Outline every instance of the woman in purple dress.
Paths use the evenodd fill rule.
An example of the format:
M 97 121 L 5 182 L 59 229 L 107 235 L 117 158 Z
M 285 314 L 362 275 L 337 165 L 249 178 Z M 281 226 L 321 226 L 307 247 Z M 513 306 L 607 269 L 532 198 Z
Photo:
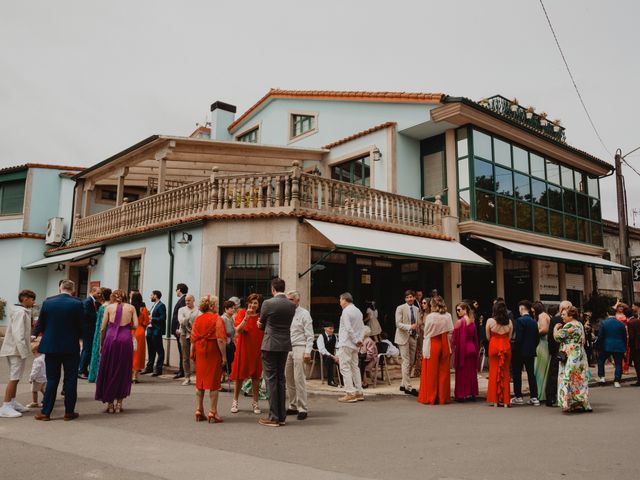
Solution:
M 105 309 L 103 321 L 101 327 L 101 356 L 96 385 L 95 399 L 107 404 L 106 413 L 120 413 L 122 409 L 122 400 L 129 395 L 131 390 L 131 369 L 133 357 L 133 341 L 131 331 L 136 329 L 138 323 L 135 308 L 127 302 L 127 293 L 122 290 L 116 290 L 111 295 L 109 306 Z
M 455 386 L 454 397 L 456 401 L 474 400 L 478 395 L 478 389 L 477 366 L 479 351 L 477 329 L 476 331 L 475 323 L 470 314 L 471 309 L 468 304 L 461 302 L 456 307 L 456 312 L 459 318 L 455 325 L 452 339 L 452 343 L 454 352 Z

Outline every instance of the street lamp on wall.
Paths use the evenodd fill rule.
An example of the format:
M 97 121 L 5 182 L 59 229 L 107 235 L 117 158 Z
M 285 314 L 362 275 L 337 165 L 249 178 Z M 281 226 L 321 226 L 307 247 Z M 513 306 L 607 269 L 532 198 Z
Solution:
M 382 155 L 378 147 L 374 147 L 372 151 L 372 158 L 374 162 L 380 161 L 382 157 Z
M 182 232 L 182 238 L 176 243 L 179 245 L 184 248 L 185 247 L 191 243 L 193 236 L 190 234 L 186 232 Z

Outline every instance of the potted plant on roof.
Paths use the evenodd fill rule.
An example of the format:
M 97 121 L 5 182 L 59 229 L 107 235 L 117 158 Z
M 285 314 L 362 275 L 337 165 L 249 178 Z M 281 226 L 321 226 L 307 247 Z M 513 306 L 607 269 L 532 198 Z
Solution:
M 489 99 L 485 97 L 486 98 L 482 98 L 479 102 L 479 105 L 486 108 L 489 108 L 490 102 L 489 104 Z
M 510 109 L 512 112 L 516 112 L 518 110 L 519 104 L 517 98 L 513 98 L 511 101 Z
M 553 128 L 554 132 L 559 132 L 561 128 L 561 120 L 559 119 L 557 119 L 552 122 L 553 124 Z
M 540 125 L 543 127 L 545 127 L 548 125 L 548 121 L 547 116 L 549 115 L 545 112 L 543 112 L 539 114 Z
M 532 119 L 535 112 L 535 107 L 531 106 L 528 106 L 525 113 L 527 119 Z

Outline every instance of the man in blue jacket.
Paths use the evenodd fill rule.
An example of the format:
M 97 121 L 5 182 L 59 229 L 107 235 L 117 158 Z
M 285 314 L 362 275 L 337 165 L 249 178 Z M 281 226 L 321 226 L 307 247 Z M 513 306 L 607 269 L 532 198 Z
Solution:
M 55 404 L 56 395 L 61 375 L 61 368 L 64 369 L 63 389 L 65 393 L 64 403 L 65 407 L 64 421 L 72 420 L 80 416 L 75 411 L 77 396 L 77 376 L 79 361 L 79 342 L 82 332 L 84 313 L 82 302 L 73 296 L 75 285 L 73 281 L 65 280 L 60 283 L 60 294 L 46 299 L 42 305 L 37 326 L 34 332 L 34 336 L 42 335 L 38 350 L 45 355 L 47 382 L 43 400 L 43 406 L 40 414 L 35 415 L 35 420 L 48 421 Z
M 148 349 L 148 361 L 145 369 L 141 374 L 152 373 L 152 376 L 158 376 L 162 374 L 165 353 L 163 343 L 163 336 L 166 330 L 166 325 L 167 313 L 165 304 L 161 302 L 162 293 L 158 290 L 154 290 L 150 297 L 152 304 L 150 311 L 150 318 L 151 322 L 147 328 L 146 338 Z
M 530 405 L 539 406 L 537 384 L 535 376 L 534 367 L 537 346 L 539 342 L 538 322 L 530 316 L 531 304 L 528 300 L 522 300 L 519 304 L 520 317 L 515 321 L 514 330 L 515 336 L 512 342 L 512 362 L 514 393 L 514 397 L 510 402 L 515 405 L 519 405 L 523 404 L 522 387 L 522 370 L 523 364 L 526 369 L 530 393 L 530 398 L 528 402 Z
M 615 318 L 615 310 L 612 306 L 607 312 L 609 317 L 600 323 L 597 342 L 600 351 L 598 359 L 598 374 L 600 383 L 605 383 L 605 361 L 612 355 L 615 363 L 614 385 L 617 389 L 621 387 L 620 382 L 622 374 L 622 362 L 625 351 L 626 353 L 627 337 L 627 332 L 624 324 Z
M 83 343 L 78 374 L 79 378 L 87 379 L 89 365 L 91 361 L 93 341 L 96 327 L 97 312 L 101 302 L 101 291 L 99 287 L 92 287 L 90 293 L 82 303 L 84 311 L 84 321 L 82 337 Z

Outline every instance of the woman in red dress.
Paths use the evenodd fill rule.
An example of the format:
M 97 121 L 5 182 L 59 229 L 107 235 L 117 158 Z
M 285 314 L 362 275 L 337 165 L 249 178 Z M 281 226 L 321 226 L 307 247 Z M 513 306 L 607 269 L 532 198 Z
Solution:
M 146 329 L 150 322 L 149 313 L 143 301 L 142 295 L 138 292 L 132 292 L 130 302 L 134 307 L 138 316 L 138 327 L 132 331 L 133 336 L 136 342 L 136 349 L 133 355 L 132 370 L 133 374 L 132 383 L 138 383 L 139 379 L 139 372 L 145 369 L 146 363 L 146 340 L 145 335 Z
M 499 301 L 494 304 L 492 317 L 487 321 L 486 328 L 486 337 L 489 342 L 489 374 L 487 398 L 487 402 L 493 403 L 495 407 L 502 405 L 506 408 L 509 408 L 510 398 L 510 383 L 511 337 L 513 326 L 508 316 L 506 303 Z
M 208 295 L 201 299 L 199 309 L 202 314 L 195 319 L 191 333 L 191 358 L 196 362 L 196 407 L 195 418 L 197 422 L 205 419 L 203 414 L 204 408 L 203 404 L 204 390 L 210 390 L 210 410 L 207 416 L 208 422 L 221 423 L 222 419 L 217 413 L 218 393 L 220 389 L 223 367 L 226 363 L 226 331 L 224 322 L 217 313 L 218 307 L 218 297 Z
M 252 381 L 252 387 L 253 401 L 252 405 L 254 414 L 261 414 L 258 399 L 262 370 L 261 348 L 264 331 L 258 328 L 260 298 L 259 294 L 252 294 L 247 297 L 247 309 L 239 309 L 234 321 L 236 334 L 236 350 L 230 380 L 235 381 L 234 396 L 231 409 L 232 414 L 238 412 L 238 400 L 243 381 L 249 377 Z

